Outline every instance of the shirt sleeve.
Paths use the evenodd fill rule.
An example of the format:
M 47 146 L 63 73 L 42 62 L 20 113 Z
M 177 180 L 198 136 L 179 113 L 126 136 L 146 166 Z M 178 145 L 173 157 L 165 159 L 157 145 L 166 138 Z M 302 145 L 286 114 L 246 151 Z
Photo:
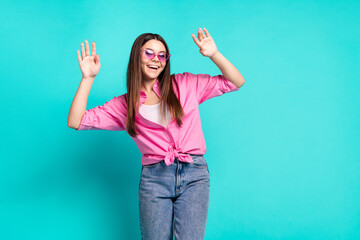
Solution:
M 194 84 L 195 91 L 199 104 L 200 104 L 205 101 L 214 97 L 222 95 L 225 93 L 239 90 L 239 88 L 230 81 L 223 76 L 224 75 L 211 76 L 207 74 L 198 74 L 196 75 L 187 73 L 190 79 L 187 80 L 192 81 L 192 84 Z
M 79 128 L 75 130 L 103 130 L 118 131 L 125 130 L 126 120 L 126 109 L 119 99 L 121 97 L 115 97 L 109 101 L 107 101 L 104 105 L 100 106 L 87 110 L 83 116 Z

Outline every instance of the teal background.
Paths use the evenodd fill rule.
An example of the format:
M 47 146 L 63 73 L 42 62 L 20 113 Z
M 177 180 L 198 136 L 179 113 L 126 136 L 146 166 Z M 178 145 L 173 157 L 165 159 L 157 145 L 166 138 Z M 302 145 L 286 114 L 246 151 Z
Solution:
M 76 131 L 67 127 L 67 119 L 70 106 L 81 79 L 76 52 L 85 39 L 96 42 L 101 61 L 101 68 L 89 96 L 87 109 L 101 105 L 112 98 L 126 92 L 126 70 L 131 46 L 136 37 L 145 32 L 155 32 L 163 36 L 169 45 L 172 56 L 172 73 L 192 72 L 216 75 L 221 72 L 211 61 L 201 55 L 191 36 L 200 27 L 206 27 L 214 39 L 220 52 L 239 69 L 246 81 L 239 91 L 211 99 L 199 106 L 207 147 L 206 157 L 211 175 L 210 205 L 205 239 L 240 239 L 244 240 L 267 239 L 360 239 L 360 128 L 359 68 L 360 44 L 360 1 L 354 1 L 155 1 L 4 1 L 0 6 L 1 86 L 1 114 L 0 123 L 2 127 L 0 173 L 0 239 L 52 240 L 58 239 L 91 240 L 140 239 L 137 192 L 141 167 L 141 155 L 135 144 L 126 132 L 95 131 Z

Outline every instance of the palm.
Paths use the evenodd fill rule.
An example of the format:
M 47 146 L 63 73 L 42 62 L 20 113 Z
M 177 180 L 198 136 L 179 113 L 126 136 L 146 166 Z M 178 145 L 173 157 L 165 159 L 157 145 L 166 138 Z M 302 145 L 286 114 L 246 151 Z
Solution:
M 97 64 L 94 56 L 87 56 L 78 64 L 80 64 L 80 68 L 83 75 L 86 77 L 96 76 L 98 73 L 100 68 L 100 64 Z
M 90 49 L 87 40 L 85 40 L 85 50 L 82 42 L 81 45 L 81 53 L 82 59 L 81 59 L 79 50 L 78 52 L 77 50 L 77 55 L 79 63 L 80 68 L 83 75 L 83 77 L 94 77 L 98 74 L 101 64 L 100 66 L 100 61 L 99 54 L 96 54 L 96 46 L 94 41 L 92 44 L 92 52 L 90 56 Z
M 201 50 L 199 50 L 202 55 L 207 57 L 211 57 L 216 53 L 217 49 L 216 45 L 214 41 L 210 35 L 206 28 L 204 28 L 206 35 L 204 33 L 201 29 L 202 28 L 199 28 L 198 35 L 198 39 L 196 38 L 194 34 L 192 34 L 193 39 L 196 44 L 200 49 Z

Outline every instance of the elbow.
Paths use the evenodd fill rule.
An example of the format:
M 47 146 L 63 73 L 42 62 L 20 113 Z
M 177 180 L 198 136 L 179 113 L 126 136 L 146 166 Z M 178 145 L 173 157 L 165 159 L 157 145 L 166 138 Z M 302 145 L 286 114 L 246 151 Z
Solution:
M 237 85 L 235 85 L 239 88 L 243 86 L 245 82 L 245 80 L 241 80 L 243 81 L 239 81 L 241 82 Z
M 74 128 L 74 126 L 73 122 L 69 117 L 67 121 L 67 126 L 70 128 Z
M 68 127 L 73 129 L 77 129 L 75 126 L 69 123 L 67 125 Z
M 76 129 L 78 129 L 80 124 L 76 124 L 72 122 L 68 121 L 67 124 L 68 127 L 74 129 L 78 130 Z
M 84 113 L 81 117 L 77 118 L 73 117 L 75 116 L 70 116 L 68 117 L 67 126 L 70 128 L 76 129 L 76 130 L 80 127 L 82 119 L 84 115 Z

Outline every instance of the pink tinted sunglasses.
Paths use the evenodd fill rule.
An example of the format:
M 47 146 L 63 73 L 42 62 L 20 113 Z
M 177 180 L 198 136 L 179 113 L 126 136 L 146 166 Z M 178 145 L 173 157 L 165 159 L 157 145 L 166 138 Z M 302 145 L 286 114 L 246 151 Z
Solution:
M 155 58 L 156 55 L 160 61 L 165 62 L 169 59 L 171 55 L 167 53 L 163 52 L 160 52 L 156 54 L 153 50 L 149 49 L 141 49 L 142 53 L 143 51 L 144 53 L 148 60 L 149 58 L 150 60 Z

